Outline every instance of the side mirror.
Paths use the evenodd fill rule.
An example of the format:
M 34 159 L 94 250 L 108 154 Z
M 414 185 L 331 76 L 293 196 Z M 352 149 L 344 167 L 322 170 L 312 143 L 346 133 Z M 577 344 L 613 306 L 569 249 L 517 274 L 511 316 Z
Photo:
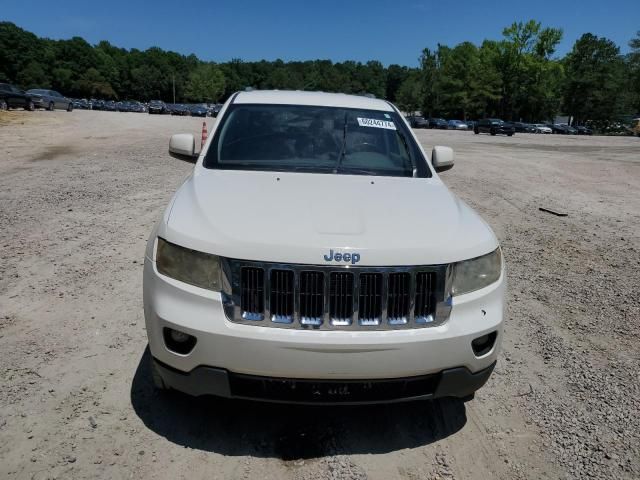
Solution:
M 454 153 L 452 148 L 443 146 L 435 146 L 432 151 L 432 159 L 431 157 L 432 164 L 436 171 L 437 172 L 443 172 L 453 168 L 454 164 Z
M 197 155 L 195 153 L 195 137 L 191 134 L 176 134 L 171 136 L 169 146 L 169 154 L 173 157 L 188 162 L 195 163 L 197 159 Z

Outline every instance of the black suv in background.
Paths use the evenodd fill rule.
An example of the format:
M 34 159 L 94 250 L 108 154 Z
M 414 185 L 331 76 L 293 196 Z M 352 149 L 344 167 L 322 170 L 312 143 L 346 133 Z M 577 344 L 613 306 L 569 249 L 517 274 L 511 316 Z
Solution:
M 448 123 L 445 119 L 439 118 L 429 118 L 428 121 L 428 128 L 443 129 L 448 129 Z
M 593 134 L 593 130 L 585 126 L 574 126 L 573 128 L 576 130 L 578 135 L 591 135 Z
M 0 83 L 0 110 L 6 110 L 10 108 L 23 108 L 31 111 L 35 109 L 34 103 L 31 97 L 23 91 L 12 85 L 5 83 Z
M 565 124 L 548 124 L 547 126 L 551 128 L 553 134 L 565 134 L 563 135 L 572 134 L 577 134 L 578 132 L 577 130 L 570 126 Z
M 428 122 L 424 117 L 420 116 L 408 116 L 407 119 L 408 122 L 412 128 L 428 128 Z
M 519 122 L 513 122 L 512 124 L 514 127 L 516 132 L 523 133 L 536 133 L 536 128 L 531 125 L 527 123 Z
M 503 134 L 509 136 L 513 136 L 515 133 L 515 127 L 511 124 L 505 122 L 502 120 L 489 118 L 480 120 L 475 124 L 474 131 L 475 134 L 484 133 L 488 133 L 492 135 Z
M 152 100 L 149 102 L 148 109 L 148 113 L 151 114 L 162 114 L 169 113 L 169 112 L 164 102 L 159 100 Z

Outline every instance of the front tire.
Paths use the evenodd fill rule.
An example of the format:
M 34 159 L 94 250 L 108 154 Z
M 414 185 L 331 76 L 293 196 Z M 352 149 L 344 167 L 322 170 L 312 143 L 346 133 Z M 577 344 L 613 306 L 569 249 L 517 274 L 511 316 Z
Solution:
M 4 111 L 8 110 L 8 106 L 7 102 L 3 99 L 1 100 L 0 101 L 0 111 Z
M 33 101 L 29 100 L 25 107 L 25 110 L 32 111 L 36 110 L 35 109 L 35 107 Z
M 50 102 L 47 109 L 50 111 L 54 111 L 55 110 L 55 106 L 53 102 Z
M 496 136 L 496 132 L 492 129 L 490 131 L 490 135 L 492 136 Z
M 71 103 L 69 103 L 67 108 L 67 112 L 69 112 L 73 111 L 73 104 Z
M 476 135 L 480 133 L 478 128 L 477 127 L 473 129 L 475 135 L 476 133 Z

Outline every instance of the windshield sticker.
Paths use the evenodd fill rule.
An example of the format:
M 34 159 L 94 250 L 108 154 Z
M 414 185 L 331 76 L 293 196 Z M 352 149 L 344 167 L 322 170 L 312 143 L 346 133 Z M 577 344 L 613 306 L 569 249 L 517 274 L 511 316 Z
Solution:
M 363 118 L 357 117 L 358 123 L 360 126 L 367 127 L 380 128 L 385 129 L 396 130 L 396 126 L 392 121 L 376 119 L 368 118 Z

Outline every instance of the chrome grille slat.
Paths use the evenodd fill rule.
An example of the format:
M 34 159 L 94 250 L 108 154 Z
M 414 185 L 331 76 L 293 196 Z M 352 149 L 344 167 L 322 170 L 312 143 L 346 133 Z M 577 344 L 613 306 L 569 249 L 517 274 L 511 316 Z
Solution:
M 388 279 L 389 285 L 388 292 L 388 322 L 393 325 L 402 325 L 409 322 L 409 312 L 411 292 L 411 278 L 409 272 L 397 272 L 389 274 Z
M 359 275 L 358 314 L 358 320 L 361 325 L 371 326 L 380 325 L 382 317 L 383 273 L 362 273 Z
M 432 292 L 434 280 L 432 272 L 420 272 L 416 274 L 416 296 L 415 310 L 415 322 L 419 324 L 430 324 L 435 320 L 433 314 L 432 307 L 433 303 Z
M 262 269 L 254 267 L 246 267 L 242 269 L 242 302 L 241 307 L 243 320 L 258 321 L 264 319 L 264 287 L 263 283 L 264 273 Z
M 290 270 L 272 269 L 270 272 L 270 305 L 271 321 L 277 323 L 293 323 L 294 319 L 294 299 L 295 295 L 294 286 L 294 272 Z
M 434 265 L 410 267 L 379 267 L 328 265 L 302 265 L 247 261 L 222 258 L 223 278 L 222 300 L 225 313 L 228 319 L 234 322 L 282 328 L 332 330 L 388 330 L 432 327 L 444 323 L 448 318 L 451 307 L 450 289 L 452 280 L 451 269 L 448 265 Z
M 324 311 L 324 273 L 315 271 L 302 271 L 299 275 L 299 294 L 300 307 L 299 309 L 300 321 L 301 325 L 318 326 L 322 324 Z
M 329 308 L 330 321 L 332 325 L 341 326 L 346 326 L 351 325 L 353 313 L 353 289 L 354 275 L 350 272 L 330 272 L 330 291 L 331 295 L 330 299 Z

